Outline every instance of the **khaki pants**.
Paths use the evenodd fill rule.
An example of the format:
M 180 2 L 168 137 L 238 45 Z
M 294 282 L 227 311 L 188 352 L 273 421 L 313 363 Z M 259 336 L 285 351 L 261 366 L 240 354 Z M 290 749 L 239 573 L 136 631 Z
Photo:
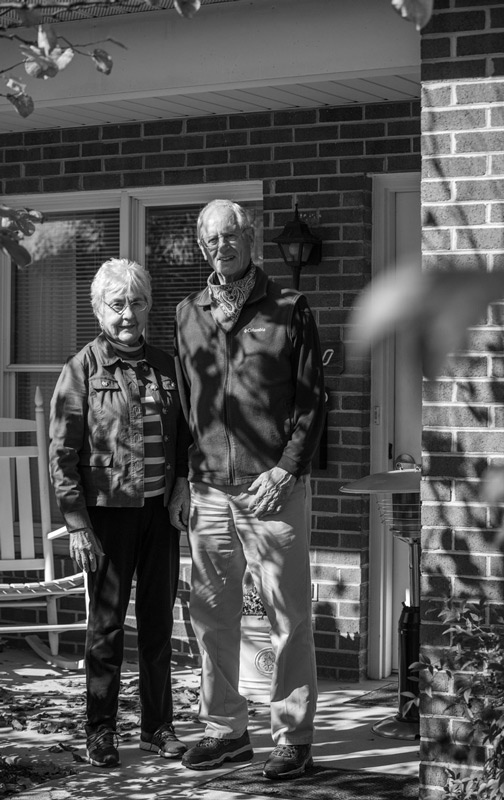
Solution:
M 271 638 L 276 657 L 271 688 L 271 729 L 274 744 L 305 744 L 313 742 L 313 720 L 316 708 L 317 687 L 311 609 L 311 582 L 309 556 L 311 524 L 311 494 L 309 476 L 303 476 L 298 480 L 281 513 L 259 520 L 247 510 L 251 497 L 246 486 L 215 486 L 199 483 L 191 484 L 191 505 L 189 537 L 193 562 L 190 607 L 192 623 L 202 651 L 202 674 L 200 718 L 206 725 L 205 735 L 217 738 L 239 738 L 248 725 L 248 701 L 238 693 L 239 671 L 240 631 L 244 572 L 247 564 L 266 609 L 271 626 Z

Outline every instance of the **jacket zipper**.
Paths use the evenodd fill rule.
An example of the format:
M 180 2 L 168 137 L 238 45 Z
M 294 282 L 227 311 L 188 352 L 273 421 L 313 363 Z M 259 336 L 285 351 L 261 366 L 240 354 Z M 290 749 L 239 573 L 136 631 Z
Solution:
M 223 423 L 224 425 L 224 433 L 227 444 L 227 468 L 230 484 L 234 486 L 234 470 L 232 465 L 231 452 L 231 440 L 229 435 L 228 414 L 228 397 L 229 395 L 228 388 L 230 381 L 230 371 L 229 367 L 230 361 L 230 347 L 231 337 L 226 333 L 224 333 L 226 346 L 225 349 L 225 355 L 226 359 L 225 368 L 224 395 L 223 401 L 224 415 Z

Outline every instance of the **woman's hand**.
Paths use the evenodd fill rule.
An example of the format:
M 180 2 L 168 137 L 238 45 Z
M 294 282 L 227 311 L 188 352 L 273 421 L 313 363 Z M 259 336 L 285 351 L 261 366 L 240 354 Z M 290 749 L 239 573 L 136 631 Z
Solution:
M 168 508 L 171 522 L 174 527 L 182 531 L 187 531 L 189 515 L 190 501 L 190 494 L 189 483 L 186 478 L 177 478 L 169 501 Z
M 87 528 L 82 530 L 70 533 L 69 546 L 70 555 L 74 560 L 79 568 L 85 572 L 95 572 L 97 565 L 96 556 L 104 554 L 98 541 L 92 529 Z

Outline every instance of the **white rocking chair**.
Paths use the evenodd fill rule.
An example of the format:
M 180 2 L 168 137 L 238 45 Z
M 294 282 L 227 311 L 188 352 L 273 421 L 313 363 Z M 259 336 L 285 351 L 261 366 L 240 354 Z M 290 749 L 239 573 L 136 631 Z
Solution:
M 26 640 L 39 656 L 48 663 L 68 669 L 82 669 L 83 659 L 62 656 L 59 651 L 59 633 L 86 629 L 87 621 L 67 623 L 58 621 L 58 599 L 69 594 L 86 595 L 85 576 L 83 572 L 56 580 L 52 544 L 54 539 L 68 534 L 66 527 L 51 530 L 48 462 L 42 393 L 38 386 L 35 395 L 35 420 L 0 418 L 0 434 L 13 434 L 17 432 L 36 432 L 36 445 L 16 446 L 18 445 L 0 446 L 0 573 L 22 573 L 22 580 L 29 579 L 29 573 L 36 572 L 33 582 L 0 583 L 0 608 L 40 608 L 45 609 L 45 620 L 39 623 L 15 622 L 5 624 L 0 620 L 0 634 L 20 633 L 27 634 Z M 30 471 L 30 459 L 36 459 L 40 504 L 40 523 L 33 519 L 33 489 Z M 39 638 L 40 633 L 48 633 L 49 647 Z

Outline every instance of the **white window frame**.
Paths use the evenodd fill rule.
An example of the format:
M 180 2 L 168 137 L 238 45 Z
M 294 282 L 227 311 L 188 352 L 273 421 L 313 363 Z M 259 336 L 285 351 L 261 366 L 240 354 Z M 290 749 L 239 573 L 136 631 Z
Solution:
M 143 264 L 145 260 L 145 212 L 148 207 L 191 205 L 199 204 L 203 207 L 207 203 L 220 197 L 230 198 L 238 202 L 263 200 L 263 181 L 241 181 L 237 182 L 202 184 L 191 184 L 172 187 L 145 187 L 132 189 L 55 193 L 43 195 L 11 195 L 4 198 L 4 203 L 16 208 L 23 207 L 35 208 L 43 213 L 58 212 L 67 210 L 82 211 L 116 208 L 120 209 L 120 252 L 118 256 L 135 260 Z M 11 282 L 10 259 L 0 250 L 0 337 L 0 416 L 13 416 L 15 412 L 15 373 L 30 371 L 59 373 L 63 364 L 14 364 L 10 362 L 12 326 L 11 313 Z

